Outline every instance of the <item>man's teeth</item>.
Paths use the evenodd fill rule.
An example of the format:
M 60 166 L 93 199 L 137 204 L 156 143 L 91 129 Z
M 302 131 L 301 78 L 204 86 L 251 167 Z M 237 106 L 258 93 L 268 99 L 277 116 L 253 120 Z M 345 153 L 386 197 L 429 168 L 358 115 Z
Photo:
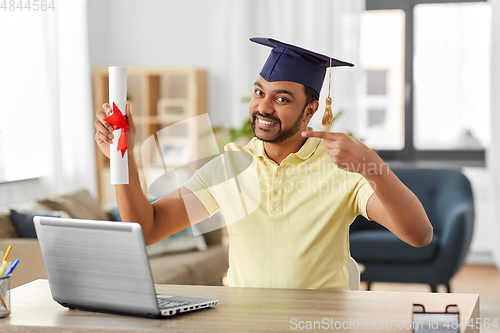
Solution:
M 276 122 L 272 122 L 263 120 L 259 118 L 258 120 L 260 124 L 268 125 L 272 125 L 276 124 Z

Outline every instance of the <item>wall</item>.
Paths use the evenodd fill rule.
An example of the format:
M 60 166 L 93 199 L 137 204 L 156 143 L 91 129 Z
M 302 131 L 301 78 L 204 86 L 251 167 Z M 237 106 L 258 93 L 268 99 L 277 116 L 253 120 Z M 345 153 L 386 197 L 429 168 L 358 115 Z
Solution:
M 491 181 L 493 172 L 490 166 L 483 168 L 475 167 L 463 168 L 462 171 L 468 178 L 471 183 L 474 196 L 475 216 L 475 225 L 469 254 L 465 261 L 476 264 L 494 264 L 494 259 L 493 255 L 496 245 L 494 232 L 491 231 L 495 229 L 495 200 L 493 194 L 492 183 Z
M 492 212 L 489 231 L 494 239 L 494 257 L 497 267 L 500 267 L 500 243 L 498 240 L 500 237 L 500 224 L 498 221 L 498 209 L 500 201 L 500 171 L 500 134 L 498 130 L 500 126 L 500 94 L 496 93 L 500 90 L 500 62 L 497 60 L 500 59 L 500 0 L 490 0 L 492 7 L 492 52 L 491 57 L 492 61 L 491 66 L 492 79 L 491 84 L 491 136 L 492 148 L 488 153 L 488 163 L 492 171 L 489 179 L 492 189 L 493 194 L 492 199 Z

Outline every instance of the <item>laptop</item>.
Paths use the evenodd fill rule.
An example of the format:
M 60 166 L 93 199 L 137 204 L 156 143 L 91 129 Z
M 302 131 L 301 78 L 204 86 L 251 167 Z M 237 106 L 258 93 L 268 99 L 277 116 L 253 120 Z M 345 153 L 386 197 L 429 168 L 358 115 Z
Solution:
M 217 299 L 158 294 L 155 291 L 141 226 L 137 223 L 71 219 L 35 216 L 34 223 L 53 299 L 66 308 L 157 318 L 212 307 L 218 303 Z

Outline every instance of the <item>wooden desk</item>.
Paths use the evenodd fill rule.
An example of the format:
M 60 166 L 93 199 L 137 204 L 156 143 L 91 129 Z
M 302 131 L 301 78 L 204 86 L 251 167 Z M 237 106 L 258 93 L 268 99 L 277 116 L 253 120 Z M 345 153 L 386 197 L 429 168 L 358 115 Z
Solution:
M 0 320 L 0 332 L 86 332 L 90 331 L 109 332 L 165 331 L 172 332 L 217 332 L 276 331 L 305 331 L 298 326 L 302 320 L 303 328 L 310 321 L 317 321 L 326 326 L 320 331 L 387 332 L 411 332 L 411 329 L 397 329 L 398 322 L 411 323 L 412 315 L 412 303 L 423 303 L 428 311 L 443 311 L 447 304 L 455 303 L 459 306 L 461 318 L 476 320 L 479 316 L 479 294 L 444 294 L 389 292 L 297 290 L 214 287 L 202 286 L 157 285 L 157 292 L 183 295 L 216 298 L 220 300 L 219 304 L 212 308 L 155 320 L 149 319 L 72 310 L 68 310 L 52 300 L 47 280 L 37 280 L 12 290 L 11 294 L 12 312 L 10 316 Z M 365 321 L 357 327 L 353 326 L 347 329 L 334 329 L 335 322 L 351 321 L 356 324 Z M 462 327 L 461 332 L 480 332 L 469 327 Z M 371 330 L 368 321 L 373 322 Z M 392 329 L 387 329 L 388 325 L 392 325 Z

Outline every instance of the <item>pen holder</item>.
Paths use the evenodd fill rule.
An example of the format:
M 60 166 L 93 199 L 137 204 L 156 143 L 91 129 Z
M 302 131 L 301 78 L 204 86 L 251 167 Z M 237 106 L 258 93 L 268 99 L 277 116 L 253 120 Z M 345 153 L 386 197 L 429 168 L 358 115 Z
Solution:
M 11 275 L 6 275 L 8 276 L 1 276 L 0 279 L 0 318 L 6 317 L 10 315 L 11 310 L 10 293 L 10 279 Z

